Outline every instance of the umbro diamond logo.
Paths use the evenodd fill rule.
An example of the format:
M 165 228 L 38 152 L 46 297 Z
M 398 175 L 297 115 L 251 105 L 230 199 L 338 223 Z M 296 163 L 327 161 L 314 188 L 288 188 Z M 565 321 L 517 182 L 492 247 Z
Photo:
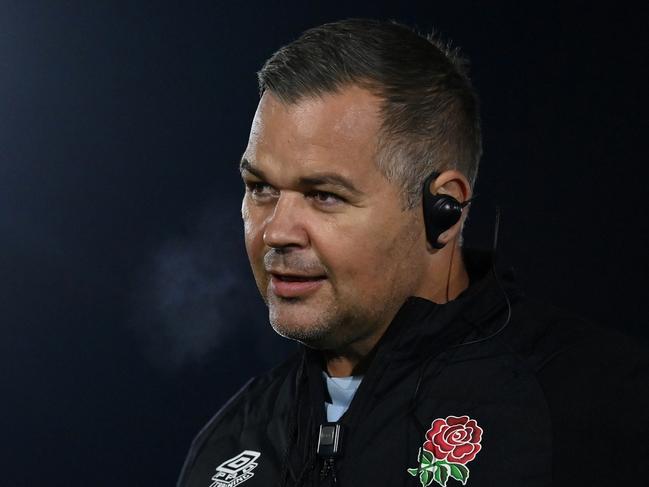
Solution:
M 212 478 L 213 482 L 209 487 L 234 487 L 248 480 L 254 476 L 253 470 L 258 466 L 257 460 L 260 456 L 260 452 L 245 450 L 234 457 L 227 460 L 221 464 L 216 469 L 216 473 Z

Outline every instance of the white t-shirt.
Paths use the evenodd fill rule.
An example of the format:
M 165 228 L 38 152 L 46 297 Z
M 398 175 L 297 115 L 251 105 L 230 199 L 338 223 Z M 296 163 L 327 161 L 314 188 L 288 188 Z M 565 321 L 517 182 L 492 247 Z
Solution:
M 336 377 L 330 377 L 327 373 L 323 371 L 323 376 L 325 377 L 327 389 L 332 402 L 325 402 L 327 422 L 337 422 L 348 408 L 362 380 L 363 376 Z

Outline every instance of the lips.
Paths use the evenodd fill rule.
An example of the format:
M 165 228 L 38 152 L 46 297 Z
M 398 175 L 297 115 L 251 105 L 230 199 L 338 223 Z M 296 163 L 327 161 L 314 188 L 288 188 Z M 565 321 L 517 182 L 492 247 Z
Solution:
M 273 273 L 270 282 L 271 291 L 278 296 L 287 298 L 292 297 L 302 297 L 313 293 L 321 287 L 326 278 L 325 276 L 315 276 L 280 274 Z
M 310 276 L 296 275 L 276 274 L 272 274 L 273 276 L 280 280 L 288 282 L 301 282 L 319 279 L 322 279 L 326 276 Z

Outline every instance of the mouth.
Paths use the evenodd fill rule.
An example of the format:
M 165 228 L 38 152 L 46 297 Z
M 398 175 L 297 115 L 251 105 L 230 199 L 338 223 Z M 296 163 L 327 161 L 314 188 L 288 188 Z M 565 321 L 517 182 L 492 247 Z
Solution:
M 281 274 L 274 274 L 273 272 L 270 283 L 271 291 L 276 295 L 280 297 L 291 298 L 305 296 L 313 293 L 322 286 L 323 282 L 326 280 L 326 276 L 308 276 Z
M 310 276 L 294 275 L 280 274 L 272 273 L 272 277 L 285 282 L 303 282 L 317 280 L 326 278 L 323 275 L 319 276 Z

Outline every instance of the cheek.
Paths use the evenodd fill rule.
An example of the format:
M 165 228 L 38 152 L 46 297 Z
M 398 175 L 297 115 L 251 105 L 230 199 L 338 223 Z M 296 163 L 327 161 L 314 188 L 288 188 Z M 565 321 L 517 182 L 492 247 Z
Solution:
M 251 264 L 254 270 L 261 265 L 263 267 L 263 254 L 264 250 L 263 237 L 263 217 L 256 212 L 251 210 L 244 199 L 242 206 L 242 213 L 244 232 L 244 238 L 246 250 Z
M 259 234 L 258 227 L 249 220 L 244 220 L 244 236 L 246 248 L 250 256 L 256 247 L 258 247 L 258 243 L 260 239 Z
M 420 232 L 412 221 L 403 221 L 404 215 L 399 215 L 402 220 L 384 220 L 381 225 L 373 225 L 365 230 L 364 235 L 358 235 L 356 239 L 361 242 L 357 249 L 354 265 L 358 276 L 362 277 L 363 283 L 368 290 L 374 290 L 378 295 L 393 292 L 389 290 L 409 288 L 413 282 L 417 281 L 423 268 L 423 261 L 418 250 Z
M 323 225 L 319 227 L 320 231 L 313 240 L 320 252 L 323 263 L 329 267 L 333 274 L 340 282 L 341 286 L 381 286 L 386 274 L 390 274 L 390 270 L 398 265 L 400 254 L 398 247 L 400 236 L 391 234 L 383 223 L 367 218 L 342 225 Z

